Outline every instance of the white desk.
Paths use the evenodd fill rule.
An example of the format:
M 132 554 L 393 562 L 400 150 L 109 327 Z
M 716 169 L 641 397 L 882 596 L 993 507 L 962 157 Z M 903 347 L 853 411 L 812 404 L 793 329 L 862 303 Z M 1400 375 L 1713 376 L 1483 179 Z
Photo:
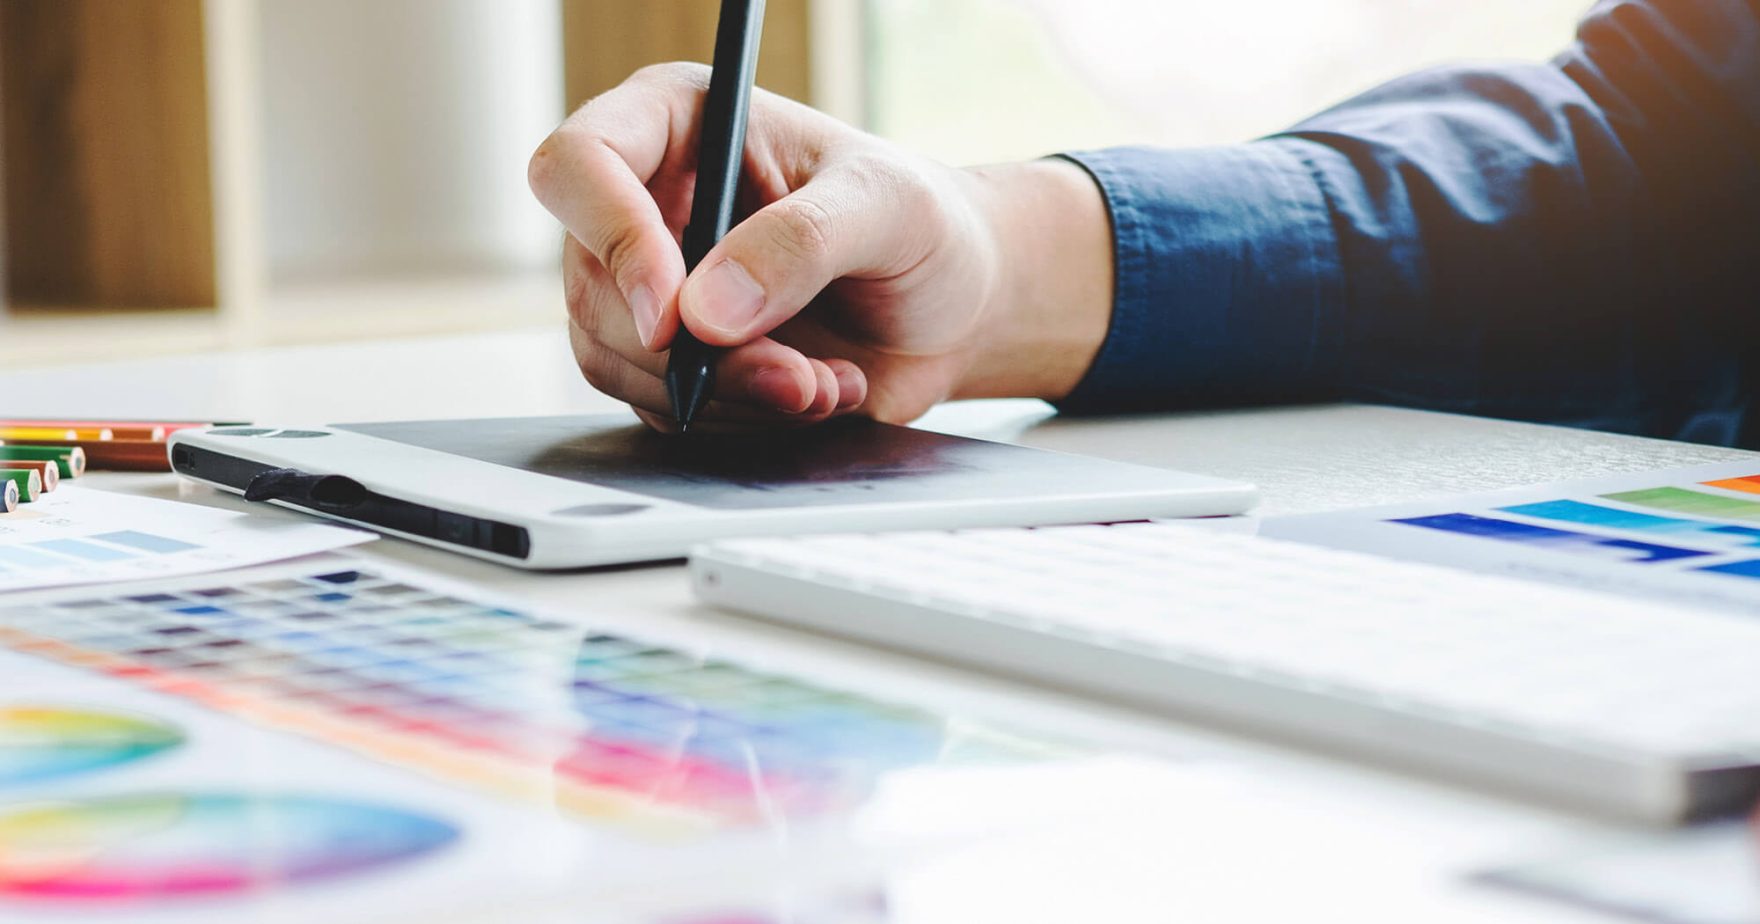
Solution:
M 1597 829 L 1590 821 L 1137 713 L 728 616 L 694 605 L 679 567 L 535 576 L 386 539 L 367 548 L 368 554 L 434 567 L 519 597 L 590 613 L 598 621 L 637 625 L 816 672 L 832 670 L 846 683 L 1183 759 L 1207 760 L 1238 771 L 1285 806 L 1290 824 L 1253 832 L 1214 818 L 1175 833 L 1181 908 L 1145 909 L 1143 920 L 1581 921 L 1603 918 L 1463 884 L 1461 872 L 1527 854 L 1550 840 Z M 1331 406 L 1100 420 L 1060 420 L 1033 401 L 942 408 L 925 425 L 951 431 L 1255 481 L 1265 490 L 1264 514 L 1318 511 L 1602 474 L 1759 456 L 1721 449 L 1383 408 Z M 618 407 L 580 380 L 560 333 L 549 329 L 498 335 L 210 354 L 0 374 L 6 410 L 21 415 L 255 420 L 288 425 L 368 420 L 602 412 Z M 226 506 L 242 503 L 162 476 L 104 474 L 89 479 L 90 485 Z

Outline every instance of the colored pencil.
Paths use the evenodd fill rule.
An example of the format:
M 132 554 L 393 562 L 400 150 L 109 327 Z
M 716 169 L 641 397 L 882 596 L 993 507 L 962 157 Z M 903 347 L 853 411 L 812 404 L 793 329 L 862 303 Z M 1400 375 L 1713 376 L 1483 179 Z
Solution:
M 115 438 L 114 432 L 107 428 L 12 427 L 0 426 L 0 441 L 24 443 L 34 443 L 41 440 L 65 440 L 83 442 L 107 441 Z
M 0 444 L 0 463 L 11 461 L 52 461 L 57 463 L 60 476 L 64 478 L 76 478 L 84 474 L 88 460 L 85 450 L 79 446 L 63 447 Z
M 0 427 L 46 427 L 60 429 L 70 429 L 107 428 L 112 430 L 117 438 L 152 438 L 129 436 L 123 434 L 159 429 L 168 434 L 181 430 L 220 427 L 248 426 L 241 422 L 193 422 L 99 419 L 39 419 L 17 418 L 13 419 L 0 419 Z
M 167 443 L 160 441 L 134 440 L 110 440 L 89 442 L 77 440 L 39 440 L 31 440 L 30 445 L 63 448 L 83 448 L 89 468 L 95 470 L 142 471 L 171 471 Z
M 19 492 L 21 501 L 26 502 L 36 501 L 42 493 L 42 480 L 37 471 L 26 469 L 0 469 L 0 478 L 15 484 Z
M 0 464 L 9 469 L 26 469 L 38 472 L 42 481 L 42 489 L 44 493 L 53 492 L 59 485 L 60 479 L 58 462 L 53 461 L 19 460 L 5 462 Z
M 16 483 L 9 481 L 5 481 L 0 492 L 0 513 L 11 513 L 17 510 L 19 502 L 19 495 Z
M 128 440 L 133 439 L 153 441 L 165 441 L 168 431 L 163 426 L 125 425 L 106 425 L 103 429 L 111 432 L 114 439 Z

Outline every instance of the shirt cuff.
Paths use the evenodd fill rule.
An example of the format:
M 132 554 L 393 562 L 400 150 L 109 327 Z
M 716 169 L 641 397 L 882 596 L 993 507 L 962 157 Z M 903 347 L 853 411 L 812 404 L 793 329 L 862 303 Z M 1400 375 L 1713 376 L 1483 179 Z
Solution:
M 1180 408 L 1319 398 L 1325 383 L 1318 364 L 1329 354 L 1323 341 L 1341 302 L 1343 284 L 1340 257 L 1327 203 L 1301 140 L 1282 138 L 1226 147 L 1186 150 L 1124 148 L 1062 155 L 1086 169 L 1101 187 L 1109 208 L 1115 245 L 1115 299 L 1109 332 L 1092 368 L 1059 408 L 1076 413 Z

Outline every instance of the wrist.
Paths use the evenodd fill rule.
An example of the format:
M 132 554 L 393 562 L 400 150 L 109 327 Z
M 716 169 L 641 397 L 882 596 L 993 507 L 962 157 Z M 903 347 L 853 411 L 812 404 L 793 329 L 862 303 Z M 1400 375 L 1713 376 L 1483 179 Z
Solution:
M 1080 166 L 1060 158 L 967 170 L 975 201 L 996 253 L 997 279 L 983 308 L 983 340 L 953 398 L 1032 397 L 1055 401 L 1067 396 L 1086 375 L 1101 347 L 1110 325 L 1114 282 L 1114 247 L 1105 198 L 1092 177 Z

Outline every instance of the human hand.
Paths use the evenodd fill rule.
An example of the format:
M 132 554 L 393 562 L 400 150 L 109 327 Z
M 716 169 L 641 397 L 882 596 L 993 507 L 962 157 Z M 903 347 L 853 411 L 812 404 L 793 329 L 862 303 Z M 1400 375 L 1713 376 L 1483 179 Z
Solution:
M 1102 339 L 1110 306 L 1110 244 L 1099 194 L 1078 167 L 1045 163 L 964 172 L 927 161 L 786 99 L 759 91 L 753 99 L 742 192 L 749 213 L 687 278 L 679 245 L 693 195 L 698 121 L 710 71 L 694 64 L 647 68 L 572 115 L 537 151 L 529 168 L 533 192 L 569 230 L 563 262 L 571 341 L 583 373 L 596 388 L 630 403 L 652 427 L 672 429 L 663 379 L 667 350 L 682 323 L 704 343 L 726 348 L 717 368 L 717 394 L 702 419 L 736 425 L 810 423 L 853 412 L 892 422 L 909 421 L 946 398 L 1017 393 L 1055 398 L 1078 380 Z M 1087 246 L 1077 254 L 1102 263 L 1054 284 L 1021 267 L 1051 243 L 1018 238 L 1068 221 L 1085 229 Z M 1042 304 L 1079 286 L 1096 308 L 1083 312 Z M 1082 203 L 1059 214 L 1060 199 Z M 1069 320 L 1086 319 L 1077 337 Z

